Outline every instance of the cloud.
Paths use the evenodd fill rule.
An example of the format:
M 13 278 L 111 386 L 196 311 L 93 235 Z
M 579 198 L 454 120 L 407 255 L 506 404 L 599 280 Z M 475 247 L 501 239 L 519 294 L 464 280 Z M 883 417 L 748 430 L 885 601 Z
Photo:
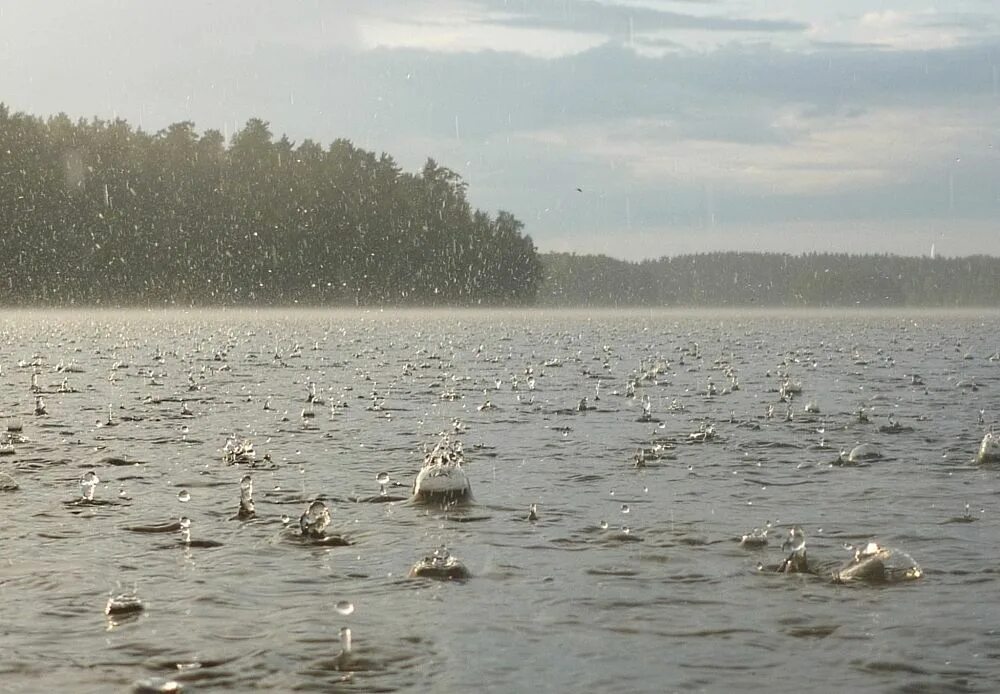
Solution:
M 513 26 L 599 33 L 619 38 L 630 36 L 636 32 L 649 33 L 667 29 L 711 31 L 768 33 L 773 32 L 802 32 L 808 28 L 808 23 L 784 19 L 762 19 L 723 15 L 682 13 L 638 5 L 580 0 L 569 3 L 562 0 L 534 0 L 519 2 L 491 0 L 484 0 L 483 4 L 503 11 L 489 18 L 491 22 Z

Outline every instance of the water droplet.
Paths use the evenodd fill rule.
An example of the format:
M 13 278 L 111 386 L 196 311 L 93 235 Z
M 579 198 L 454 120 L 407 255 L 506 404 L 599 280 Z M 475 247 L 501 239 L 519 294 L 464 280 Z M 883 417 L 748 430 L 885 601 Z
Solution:
M 630 506 L 627 504 L 622 504 L 621 507 L 621 513 L 626 514 L 630 513 Z
M 601 521 L 600 522 L 600 528 L 606 530 L 609 526 L 607 521 L 603 520 Z
M 290 523 L 291 519 L 288 515 L 284 514 L 281 517 L 281 522 L 286 525 Z
M 181 489 L 178 493 L 177 497 L 180 502 L 184 503 L 189 501 L 191 497 L 190 493 L 185 489 Z
M 335 605 L 335 609 L 339 614 L 344 615 L 349 615 L 353 613 L 355 609 L 354 604 L 349 601 L 344 600 L 338 601 Z
M 390 481 L 390 477 L 388 473 L 384 472 L 381 472 L 376 475 L 376 482 L 381 485 L 385 485 Z
M 96 486 L 99 484 L 100 480 L 94 471 L 88 471 L 82 476 L 80 481 L 81 493 L 84 499 L 88 501 L 93 500 Z
M 191 522 L 189 518 L 184 516 L 179 519 L 179 529 L 181 533 L 184 544 L 190 544 L 191 539 Z

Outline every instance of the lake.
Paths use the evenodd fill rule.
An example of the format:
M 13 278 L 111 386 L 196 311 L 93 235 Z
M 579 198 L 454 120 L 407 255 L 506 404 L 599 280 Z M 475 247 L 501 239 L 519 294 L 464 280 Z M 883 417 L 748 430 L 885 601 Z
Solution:
M 994 691 L 1000 684 L 999 469 L 972 463 L 982 437 L 1000 417 L 1000 312 L 772 311 L 288 311 L 7 311 L 0 320 L 0 431 L 9 428 L 0 468 L 18 487 L 0 493 L 0 689 L 6 692 L 155 690 L 175 681 L 187 691 L 668 691 Z M 461 442 L 475 503 L 451 508 L 382 501 L 376 475 L 387 472 L 386 496 L 406 498 L 425 455 L 444 433 Z M 833 583 L 831 572 L 871 540 L 920 565 L 919 581 Z M 407 577 L 410 566 L 443 545 L 472 573 L 464 582 Z M 330 530 L 352 544 L 335 547 L 300 536 L 299 517 L 317 497 L 330 509 Z M 778 574 L 788 531 L 801 526 L 815 573 Z M 254 444 L 254 463 L 225 464 L 222 453 L 230 438 Z M 143 611 L 106 617 L 108 596 L 135 592 Z M 252 476 L 255 518 L 236 518 L 243 476 Z M 863 442 L 876 445 L 882 457 L 852 465 L 834 464 Z M 770 523 L 766 547 L 743 547 L 739 538 Z M 91 470 L 99 479 L 89 503 L 79 482 Z M 352 630 L 352 655 L 341 658 L 340 629 Z M 180 517 L 190 519 L 190 543 L 178 528 Z

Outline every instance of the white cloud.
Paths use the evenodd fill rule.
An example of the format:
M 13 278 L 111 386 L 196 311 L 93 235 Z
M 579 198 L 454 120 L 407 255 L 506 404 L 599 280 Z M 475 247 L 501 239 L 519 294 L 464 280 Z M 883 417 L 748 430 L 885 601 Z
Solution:
M 606 39 L 596 35 L 527 28 L 518 28 L 470 22 L 460 19 L 449 21 L 418 23 L 406 23 L 397 21 L 371 20 L 364 21 L 360 28 L 362 44 L 369 48 L 407 48 L 449 53 L 462 53 L 487 51 L 516 52 L 539 58 L 556 58 L 580 53 L 603 43 Z
M 639 186 L 701 183 L 763 194 L 824 194 L 902 182 L 927 170 L 947 165 L 965 152 L 982 149 L 982 120 L 975 113 L 945 107 L 923 108 L 883 107 L 846 117 L 840 113 L 812 117 L 802 107 L 786 107 L 775 113 L 771 127 L 784 137 L 764 142 L 744 142 L 686 136 L 677 123 L 663 119 L 628 119 L 523 133 L 519 137 L 549 147 L 582 152 L 598 160 L 612 163 Z

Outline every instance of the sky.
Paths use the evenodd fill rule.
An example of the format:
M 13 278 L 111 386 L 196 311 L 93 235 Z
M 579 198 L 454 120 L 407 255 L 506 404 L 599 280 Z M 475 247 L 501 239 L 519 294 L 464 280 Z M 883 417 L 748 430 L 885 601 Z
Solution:
M 718 250 L 963 255 L 1000 255 L 1000 10 L 994 0 L 881 1 L 829 0 L 325 0 L 275 2 L 258 0 L 0 0 L 0 100 L 13 110 L 44 116 L 64 112 L 73 117 L 121 117 L 151 133 L 183 119 L 231 134 L 252 116 L 265 119 L 276 134 L 328 143 L 340 137 L 393 158 L 413 172 L 430 156 L 464 177 L 472 205 L 490 211 L 509 210 L 522 220 L 539 250 L 603 254 L 630 260 Z

